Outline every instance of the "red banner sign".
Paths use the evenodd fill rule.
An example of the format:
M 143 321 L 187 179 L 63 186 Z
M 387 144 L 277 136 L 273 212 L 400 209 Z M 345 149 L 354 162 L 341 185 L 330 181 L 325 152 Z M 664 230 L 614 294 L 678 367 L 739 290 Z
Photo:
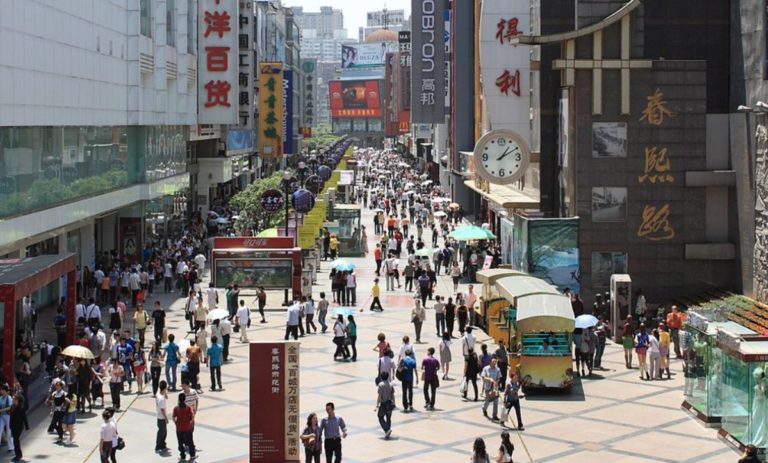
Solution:
M 300 460 L 300 436 L 303 426 L 300 418 L 299 387 L 299 342 L 250 343 L 250 444 L 249 448 L 250 462 L 281 463 Z
M 248 248 L 257 249 L 290 249 L 294 247 L 293 237 L 271 237 L 267 238 L 242 236 L 243 237 L 214 237 L 214 249 Z

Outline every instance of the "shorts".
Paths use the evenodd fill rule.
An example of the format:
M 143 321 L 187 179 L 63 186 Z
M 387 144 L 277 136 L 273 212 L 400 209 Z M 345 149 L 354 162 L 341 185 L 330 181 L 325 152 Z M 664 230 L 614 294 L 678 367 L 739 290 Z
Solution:
M 66 425 L 72 425 L 76 424 L 77 417 L 77 413 L 76 411 L 74 412 L 70 412 L 66 414 L 65 415 L 63 419 L 63 424 Z

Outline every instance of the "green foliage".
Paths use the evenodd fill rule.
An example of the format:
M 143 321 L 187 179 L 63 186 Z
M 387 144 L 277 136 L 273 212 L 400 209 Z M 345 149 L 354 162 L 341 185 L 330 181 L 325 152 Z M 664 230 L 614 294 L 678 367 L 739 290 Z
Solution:
M 239 212 L 239 218 L 235 223 L 236 230 L 241 234 L 248 230 L 254 230 L 259 231 L 276 226 L 283 225 L 285 218 L 285 214 L 284 210 L 273 213 L 266 212 L 261 205 L 261 197 L 263 192 L 270 189 L 274 189 L 281 190 L 280 186 L 283 172 L 276 172 L 269 177 L 257 180 L 251 184 L 244 190 L 231 198 L 229 203 L 231 207 L 236 208 Z
M 340 137 L 338 136 L 326 133 L 319 133 L 316 131 L 313 137 L 303 141 L 304 146 L 306 146 L 311 151 L 320 149 L 338 141 Z
M 67 186 L 54 179 L 38 179 L 32 183 L 25 197 L 24 206 L 31 209 L 58 203 L 74 196 Z

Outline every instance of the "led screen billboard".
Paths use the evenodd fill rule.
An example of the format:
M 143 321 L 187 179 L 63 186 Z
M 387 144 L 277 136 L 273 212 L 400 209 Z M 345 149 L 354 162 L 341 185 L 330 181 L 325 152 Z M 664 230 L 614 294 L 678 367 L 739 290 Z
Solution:
M 381 105 L 379 89 L 379 82 L 375 80 L 361 80 L 359 81 L 333 81 L 329 82 L 330 103 L 331 113 L 332 117 L 381 117 Z

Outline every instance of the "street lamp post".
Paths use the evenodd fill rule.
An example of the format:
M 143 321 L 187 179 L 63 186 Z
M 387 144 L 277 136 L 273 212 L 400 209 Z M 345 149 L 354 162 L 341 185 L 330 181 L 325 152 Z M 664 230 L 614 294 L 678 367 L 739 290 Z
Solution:
M 285 236 L 288 237 L 289 235 L 289 205 L 290 185 L 290 181 L 292 177 L 290 171 L 285 171 L 283 175 L 283 187 L 285 194 Z

